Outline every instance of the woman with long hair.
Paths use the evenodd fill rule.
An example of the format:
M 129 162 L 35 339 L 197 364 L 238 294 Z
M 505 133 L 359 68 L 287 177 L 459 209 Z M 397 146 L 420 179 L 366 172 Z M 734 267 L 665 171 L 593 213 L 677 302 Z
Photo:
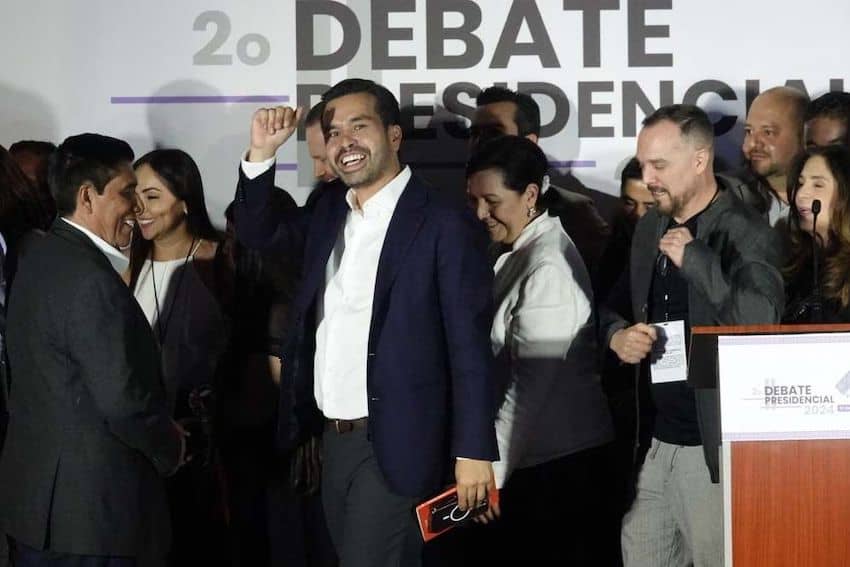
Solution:
M 142 156 L 134 165 L 138 182 L 136 190 L 139 203 L 136 218 L 137 232 L 131 246 L 129 285 L 146 316 L 160 345 L 165 386 L 174 417 L 190 430 L 189 444 L 192 461 L 168 481 L 174 535 L 169 565 L 226 565 L 229 558 L 226 533 L 227 514 L 222 471 L 217 456 L 212 428 L 214 419 L 219 366 L 225 355 L 229 333 L 225 305 L 226 289 L 230 286 L 225 263 L 218 252 L 220 238 L 206 211 L 201 175 L 193 159 L 180 149 L 159 149 Z
M 788 224 L 790 247 L 784 272 L 786 282 L 786 322 L 850 322 L 850 152 L 846 147 L 834 145 L 809 149 L 796 160 L 789 176 L 788 192 L 790 211 Z M 815 276 L 815 262 L 819 268 Z

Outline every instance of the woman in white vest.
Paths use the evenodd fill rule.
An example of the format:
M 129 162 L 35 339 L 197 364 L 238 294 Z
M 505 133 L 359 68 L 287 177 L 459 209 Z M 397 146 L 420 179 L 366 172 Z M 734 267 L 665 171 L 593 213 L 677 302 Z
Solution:
M 545 558 L 558 557 L 559 563 L 573 565 L 608 565 L 604 558 L 615 547 L 619 528 L 611 522 L 610 501 L 614 494 L 611 485 L 605 482 L 610 442 L 613 438 L 611 419 L 598 376 L 592 293 L 588 273 L 571 238 L 565 233 L 558 219 L 545 213 L 556 193 L 547 193 L 547 158 L 537 145 L 523 137 L 505 136 L 478 146 L 467 165 L 467 193 L 472 207 L 486 226 L 493 242 L 505 250 L 495 262 L 494 300 L 496 310 L 491 332 L 492 348 L 497 358 L 498 410 L 496 425 L 500 459 L 494 466 L 497 487 L 501 488 L 499 518 L 492 529 L 501 535 L 492 542 L 497 548 L 506 542 L 514 551 L 523 549 L 532 565 Z

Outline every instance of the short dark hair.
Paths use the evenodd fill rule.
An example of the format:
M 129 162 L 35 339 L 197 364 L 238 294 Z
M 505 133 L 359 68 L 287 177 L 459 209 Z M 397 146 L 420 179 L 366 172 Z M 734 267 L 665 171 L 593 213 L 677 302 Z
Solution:
M 806 110 L 805 117 L 806 122 L 818 117 L 823 117 L 841 120 L 846 125 L 850 126 L 850 93 L 837 91 L 828 92 L 816 98 L 809 103 Z
M 77 193 L 80 186 L 87 182 L 93 185 L 98 194 L 102 194 L 108 182 L 116 176 L 119 167 L 123 164 L 129 165 L 135 155 L 127 142 L 116 138 L 92 133 L 85 133 L 66 138 L 50 157 L 48 169 L 48 182 L 59 215 L 68 215 L 75 212 Z
M 621 195 L 624 194 L 627 183 L 630 180 L 635 180 L 642 181 L 642 172 L 640 163 L 636 157 L 632 157 L 622 170 L 620 182 L 620 189 Z
M 530 134 L 539 136 L 541 123 L 539 106 L 531 96 L 525 93 L 515 91 L 499 86 L 492 86 L 480 92 L 476 98 L 476 107 L 501 102 L 510 102 L 515 104 L 516 108 L 514 119 L 517 126 L 519 136 L 526 136 Z
M 325 108 L 329 102 L 341 97 L 353 94 L 365 93 L 371 95 L 375 100 L 375 107 L 384 127 L 400 124 L 400 113 L 399 104 L 395 96 L 385 87 L 368 79 L 350 78 L 337 83 L 322 95 L 321 103 Z M 328 125 L 327 118 L 323 111 L 323 118 L 322 122 L 323 130 L 327 131 Z
M 307 127 L 311 126 L 314 124 L 321 123 L 322 116 L 324 111 L 325 105 L 323 101 L 320 102 L 311 107 L 307 114 L 305 118 L 304 126 Z
M 680 104 L 676 104 L 661 107 L 643 120 L 642 125 L 647 128 L 664 121 L 670 121 L 678 126 L 683 137 L 703 143 L 712 149 L 714 142 L 714 133 L 713 126 L 707 114 L 700 108 L 694 105 Z
M 525 137 L 506 135 L 497 138 L 486 140 L 475 147 L 466 168 L 466 176 L 469 177 L 479 172 L 492 169 L 501 172 L 504 186 L 520 194 L 524 193 L 528 185 L 533 183 L 541 187 L 548 168 L 548 162 L 546 156 L 539 146 Z M 546 210 L 546 204 L 541 193 L 538 197 L 538 210 Z

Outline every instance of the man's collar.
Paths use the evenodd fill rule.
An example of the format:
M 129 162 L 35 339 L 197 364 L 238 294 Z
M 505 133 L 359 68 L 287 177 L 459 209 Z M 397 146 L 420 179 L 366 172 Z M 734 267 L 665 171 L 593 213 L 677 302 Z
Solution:
M 113 246 L 88 229 L 72 221 L 65 217 L 61 217 L 62 220 L 78 230 L 88 237 L 97 248 L 105 255 L 112 266 L 119 274 L 123 274 L 129 266 L 129 259 L 125 256 Z
M 409 166 L 405 166 L 397 176 L 379 190 L 369 199 L 362 208 L 359 204 L 354 189 L 349 189 L 346 195 L 346 201 L 351 211 L 356 211 L 365 214 L 369 212 L 393 211 L 401 195 L 408 183 L 412 174 Z

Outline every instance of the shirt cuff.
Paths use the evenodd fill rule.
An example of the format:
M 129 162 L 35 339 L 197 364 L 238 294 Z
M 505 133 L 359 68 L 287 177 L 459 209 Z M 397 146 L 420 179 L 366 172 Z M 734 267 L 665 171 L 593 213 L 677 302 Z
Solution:
M 247 152 L 243 157 L 241 164 L 242 171 L 247 179 L 252 180 L 258 177 L 270 169 L 274 165 L 275 161 L 274 157 L 268 159 L 261 162 L 251 162 L 247 161 Z

